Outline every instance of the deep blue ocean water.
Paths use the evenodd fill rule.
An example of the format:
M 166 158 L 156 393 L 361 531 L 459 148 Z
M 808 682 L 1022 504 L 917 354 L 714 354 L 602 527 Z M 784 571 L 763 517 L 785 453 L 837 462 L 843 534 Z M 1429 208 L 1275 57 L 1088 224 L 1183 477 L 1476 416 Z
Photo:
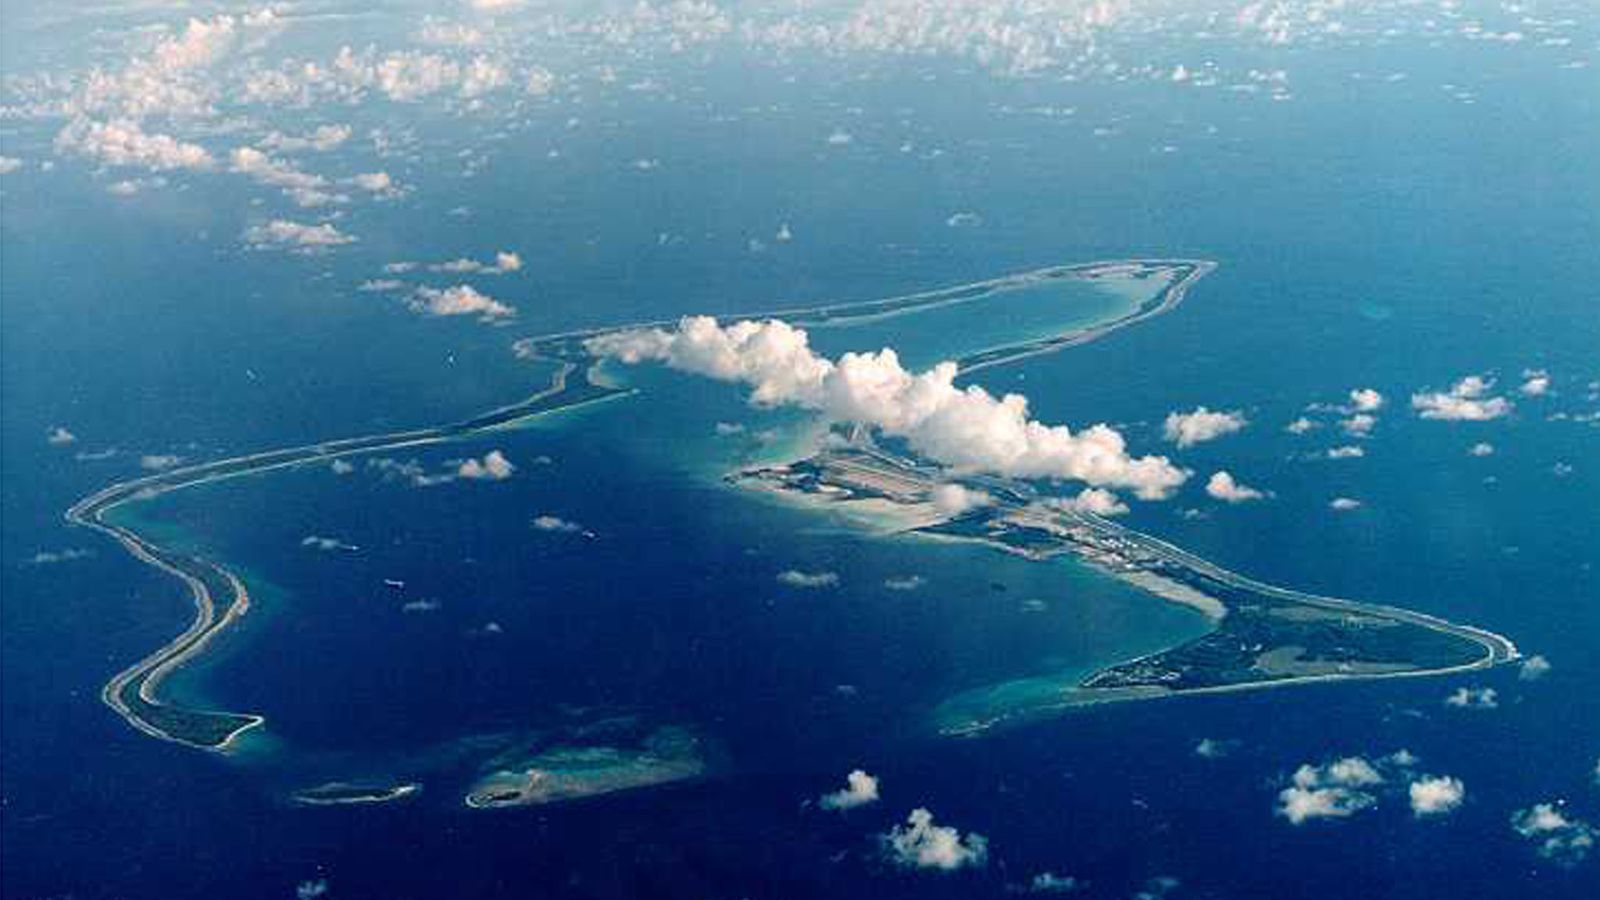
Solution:
M 786 113 L 709 124 L 698 105 L 614 109 L 643 138 L 577 133 L 558 162 L 543 159 L 550 137 L 535 127 L 470 186 L 420 195 L 411 208 L 363 213 L 364 244 L 348 253 L 287 263 L 235 250 L 237 201 L 176 191 L 125 205 L 69 171 L 5 182 L 3 505 L 4 894 L 9 897 L 291 896 L 297 882 L 324 877 L 338 897 L 597 897 L 996 896 L 1046 870 L 1087 880 L 1087 896 L 1124 897 L 1166 875 L 1192 897 L 1593 897 L 1597 860 L 1569 870 L 1543 862 L 1507 827 L 1511 810 L 1558 797 L 1598 820 L 1600 430 L 1548 414 L 1594 410 L 1583 385 L 1600 377 L 1600 180 L 1595 96 L 1542 71 L 1464 71 L 1465 61 L 1423 53 L 1400 86 L 1312 79 L 1289 104 L 1213 95 L 1182 105 L 1138 88 L 1002 83 L 942 70 L 952 101 L 894 116 L 924 85 L 890 79 L 841 87 L 769 84 Z M 173 688 L 266 713 L 285 749 L 227 762 L 144 738 L 98 703 L 104 679 L 178 630 L 189 611 L 175 584 L 59 518 L 74 498 L 135 471 L 140 453 L 211 456 L 449 419 L 500 404 L 538 385 L 506 348 L 512 336 L 678 315 L 888 296 L 1060 263 L 1140 255 L 1205 257 L 1221 264 L 1177 311 L 1088 346 L 981 374 L 986 386 L 1026 391 L 1040 419 L 1121 424 L 1137 448 L 1160 451 L 1160 417 L 1201 403 L 1247 410 L 1250 430 L 1182 454 L 1201 475 L 1221 466 L 1276 493 L 1271 502 L 1223 508 L 1197 494 L 1136 508 L 1128 522 L 1249 575 L 1307 590 L 1394 603 L 1497 629 L 1555 665 L 1542 682 L 1519 683 L 1515 672 L 1308 688 L 1088 710 L 977 740 L 938 740 L 916 730 L 917 711 L 953 690 L 1106 653 L 1102 630 L 1130 643 L 1195 627 L 1185 615 L 1068 566 L 1029 565 L 975 548 L 929 548 L 869 536 L 812 513 L 740 497 L 703 476 L 712 423 L 743 411 L 732 388 L 700 384 L 699 444 L 620 450 L 606 432 L 675 412 L 617 407 L 414 456 L 428 466 L 498 447 L 524 466 L 510 482 L 413 490 L 371 474 L 302 470 L 191 491 L 160 506 L 183 531 L 258 577 L 264 606 L 211 663 Z M 703 728 L 723 757 L 706 780 L 539 809 L 471 813 L 443 788 L 391 808 L 292 809 L 281 794 L 305 770 L 404 769 L 463 735 L 516 733 L 601 709 Z M 1300 763 L 1404 749 L 1468 784 L 1468 804 L 1447 820 L 1419 823 L 1395 797 L 1349 821 L 1293 827 L 1271 813 L 1281 781 Z M 523 311 L 513 330 L 424 321 L 352 287 L 394 257 L 443 258 L 486 243 L 522 246 L 530 271 L 505 283 Z M 884 864 L 871 839 L 918 804 L 991 840 L 990 866 L 949 876 L 905 873 Z M 1550 369 L 1557 390 L 1495 423 L 1423 423 L 1402 408 L 1411 391 L 1492 370 L 1509 389 L 1526 366 Z M 1301 460 L 1342 441 L 1330 427 L 1297 438 L 1280 430 L 1306 407 L 1368 385 L 1391 397 L 1363 460 Z M 860 765 L 882 778 L 884 802 L 840 817 L 804 805 Z M 785 592 L 772 577 L 783 568 L 840 572 L 838 591 Z M 1447 710 L 1442 698 L 1461 683 L 1500 689 L 1497 711 Z M 1491 84 L 1467 107 L 1423 86 L 1470 76 Z M 547 513 L 587 524 L 598 538 L 535 533 L 528 520 Z M 305 551 L 304 534 L 331 534 L 363 548 L 354 559 Z M 1000 111 L 1048 102 L 1078 106 L 1078 125 Z M 795 151 L 844 122 L 857 137 L 843 152 Z M 405 579 L 404 599 L 438 599 L 437 612 L 404 614 L 381 578 Z M 72 547 L 95 553 L 70 565 L 27 565 L 35 552 Z M 752 254 L 746 244 L 787 220 L 796 240 Z M 915 572 L 929 583 L 905 595 L 881 589 L 883 577 Z M 1200 738 L 1238 741 L 1223 760 L 1195 756 Z M 1125 116 L 1118 136 L 1094 138 L 1081 121 Z M 617 177 L 623 162 L 660 156 L 660 170 Z M 80 437 L 65 451 L 42 439 L 58 423 Z M 897 151 L 903 139 L 947 151 L 933 159 Z M 1364 508 L 1336 516 L 1332 497 L 1359 497 Z M 982 226 L 951 229 L 949 215 L 971 210 Z

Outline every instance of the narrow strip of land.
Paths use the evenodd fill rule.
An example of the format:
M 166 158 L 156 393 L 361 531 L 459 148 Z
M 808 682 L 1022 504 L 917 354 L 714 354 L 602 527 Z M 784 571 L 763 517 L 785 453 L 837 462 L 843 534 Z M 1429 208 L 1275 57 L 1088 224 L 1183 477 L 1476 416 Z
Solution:
M 260 715 L 187 708 L 162 700 L 159 691 L 164 678 L 202 654 L 213 640 L 248 613 L 251 599 L 245 583 L 221 564 L 198 555 L 163 547 L 109 516 L 118 507 L 164 494 L 221 480 L 328 461 L 345 456 L 412 447 L 469 437 L 514 424 L 530 417 L 623 395 L 628 391 L 597 383 L 586 376 L 575 380 L 571 363 L 557 366 L 549 386 L 522 401 L 449 425 L 325 442 L 246 455 L 173 470 L 113 484 L 79 501 L 65 513 L 69 522 L 98 530 L 116 540 L 135 558 L 181 580 L 188 590 L 196 613 L 186 630 L 168 643 L 115 675 L 102 690 L 102 700 L 138 730 L 151 736 L 209 750 L 229 750 L 242 734 L 264 723 Z
M 1070 551 L 1155 593 L 1219 614 L 1218 628 L 1201 640 L 1107 669 L 1081 684 L 1068 703 L 1355 677 L 1385 677 L 1467 670 L 1516 658 L 1516 648 L 1502 636 L 1409 611 L 1305 595 L 1245 579 L 1167 544 L 1086 514 L 1041 513 L 1028 485 L 989 478 L 976 486 L 1002 500 L 985 513 L 925 526 L 924 534 L 983 541 L 1034 557 Z M 193 602 L 195 616 L 183 633 L 114 676 L 101 692 L 103 701 L 142 733 L 199 748 L 225 751 L 265 720 L 256 714 L 188 708 L 161 698 L 162 681 L 198 656 L 249 611 L 251 599 L 245 583 L 220 563 L 155 541 L 111 515 L 119 507 L 185 488 L 350 456 L 470 438 L 538 416 L 631 394 L 597 376 L 601 362 L 586 350 L 588 338 L 644 325 L 626 325 L 526 339 L 513 345 L 520 357 L 554 365 L 549 385 L 525 399 L 452 424 L 275 449 L 172 470 L 111 485 L 79 501 L 66 514 L 68 521 L 108 534 L 137 559 L 183 581 Z M 1047 268 L 951 288 L 881 300 L 834 304 L 774 313 L 798 325 L 844 324 L 963 303 L 1060 279 L 1159 278 L 1162 288 L 1120 317 L 1047 338 L 980 350 L 957 361 L 962 374 L 1089 342 L 1177 307 L 1192 286 L 1215 267 L 1205 260 L 1112 260 Z M 844 487 L 844 496 L 870 495 L 892 481 L 889 499 L 914 503 L 936 480 L 923 466 L 871 449 L 858 429 L 853 447 L 775 470 L 741 475 L 802 493 L 824 483 Z M 1388 623 L 1463 642 L 1482 651 L 1462 657 L 1459 647 L 1430 647 L 1449 664 L 1391 663 L 1392 647 L 1334 650 L 1316 643 L 1316 632 L 1332 619 L 1345 624 L 1340 635 L 1359 634 L 1352 622 Z M 1270 653 L 1245 626 L 1266 629 L 1278 638 L 1298 628 L 1308 647 L 1276 640 Z
M 328 441 L 249 454 L 175 469 L 110 485 L 75 503 L 66 513 L 68 522 L 95 529 L 117 540 L 133 557 L 182 581 L 191 597 L 195 616 L 183 633 L 112 677 L 102 691 L 102 700 L 133 726 L 148 735 L 202 749 L 226 751 L 245 733 L 264 724 L 260 715 L 183 707 L 162 698 L 160 688 L 167 677 L 205 652 L 209 645 L 249 612 L 251 598 L 244 582 L 217 561 L 161 545 L 110 515 L 119 507 L 172 492 L 228 479 L 330 461 L 343 457 L 469 438 L 537 416 L 630 394 L 596 379 L 597 360 L 583 348 L 588 337 L 642 326 L 626 325 L 521 340 L 513 347 L 522 358 L 555 364 L 549 385 L 524 400 L 448 425 Z M 1178 281 L 1156 302 L 1120 320 L 1051 340 L 1081 342 L 1171 307 L 1182 298 L 1183 289 L 1212 266 L 1204 261 L 1151 262 L 1118 260 L 1041 269 L 945 289 L 880 300 L 832 304 L 773 313 L 805 324 L 906 313 L 948 304 L 977 301 L 1001 291 L 1064 278 L 1094 279 L 1138 272 L 1157 275 L 1178 271 Z
M 987 476 L 959 476 L 882 449 L 860 433 L 805 460 L 737 473 L 734 481 L 825 504 L 871 503 L 901 510 L 911 524 L 907 533 L 940 539 L 979 542 L 1035 561 L 1070 555 L 1151 595 L 1195 609 L 1212 621 L 1210 630 L 1199 638 L 1050 687 L 1041 679 L 1025 679 L 1035 690 L 1007 690 L 1004 684 L 967 692 L 940 707 L 938 729 L 949 734 L 971 734 L 1069 706 L 1343 680 L 1429 676 L 1475 671 L 1518 659 L 1518 648 L 1504 636 L 1407 609 L 1303 593 L 1247 578 L 1158 539 L 1039 496 L 1028 483 Z M 953 516 L 939 513 L 932 500 L 938 487 L 953 482 L 991 497 L 988 504 Z

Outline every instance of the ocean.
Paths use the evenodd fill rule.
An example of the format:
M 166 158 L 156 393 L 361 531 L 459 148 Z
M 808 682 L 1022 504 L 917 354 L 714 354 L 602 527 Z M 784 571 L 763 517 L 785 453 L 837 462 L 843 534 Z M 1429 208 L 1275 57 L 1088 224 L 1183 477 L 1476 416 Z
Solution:
M 488 170 L 361 219 L 367 238 L 349 252 L 291 261 L 236 249 L 241 222 L 220 187 L 120 201 L 64 163 L 55 174 L 5 182 L 0 618 L 6 897 L 291 897 L 302 882 L 327 881 L 329 897 L 1005 897 L 1047 871 L 1084 884 L 1073 896 L 1128 897 L 1142 890 L 1205 898 L 1594 896 L 1596 860 L 1568 868 L 1542 860 L 1509 826 L 1512 811 L 1563 797 L 1574 815 L 1598 820 L 1600 459 L 1592 382 L 1600 378 L 1598 96 L 1555 73 L 1419 51 L 1405 82 L 1355 81 L 1316 54 L 1296 61 L 1307 85 L 1283 104 L 1218 92 L 1196 101 L 1137 86 L 1001 80 L 933 62 L 856 84 L 785 82 L 759 68 L 688 73 L 708 87 L 691 102 L 652 105 L 626 97 L 584 112 L 595 128 L 551 136 L 566 110 L 502 140 Z M 229 759 L 146 738 L 98 702 L 104 680 L 184 627 L 190 609 L 177 584 L 60 517 L 70 503 L 163 453 L 192 460 L 457 419 L 537 390 L 540 374 L 508 350 L 512 338 L 599 325 L 892 296 L 1064 263 L 1137 257 L 1213 259 L 1218 265 L 1177 309 L 1095 343 L 977 373 L 991 391 L 1024 391 L 1042 421 L 1118 424 L 1138 452 L 1164 452 L 1162 417 L 1200 404 L 1245 411 L 1248 430 L 1177 454 L 1199 475 L 1175 501 L 1135 505 L 1126 522 L 1251 577 L 1303 590 L 1402 606 L 1497 630 L 1553 664 L 1536 682 L 1510 668 L 1464 677 L 1328 685 L 1091 708 L 973 739 L 939 738 L 923 726 L 938 700 L 977 685 L 1119 660 L 1200 633 L 1197 618 L 1079 567 L 893 537 L 724 485 L 717 474 L 767 453 L 754 433 L 797 417 L 748 410 L 736 388 L 645 369 L 626 373 L 644 392 L 476 440 L 387 455 L 433 474 L 497 448 L 519 466 L 509 481 L 420 487 L 359 457 L 347 476 L 321 466 L 219 483 L 140 506 L 179 537 L 241 566 L 261 606 L 213 655 L 169 683 L 174 695 L 268 716 L 267 735 Z M 486 757 L 576 741 L 606 721 L 614 734 L 689 727 L 705 746 L 704 778 L 564 804 L 476 812 L 459 800 Z M 1419 821 L 1394 793 L 1347 821 L 1291 825 L 1273 813 L 1277 792 L 1300 764 L 1404 750 L 1468 785 L 1466 805 L 1442 821 Z M 522 247 L 529 271 L 498 285 L 522 310 L 510 328 L 425 320 L 355 286 L 396 257 L 443 258 L 492 244 Z M 989 865 L 952 874 L 905 872 L 886 861 L 875 838 L 917 806 L 989 840 Z M 1487 372 L 1512 394 L 1524 369 L 1548 369 L 1555 387 L 1493 423 L 1423 421 L 1406 408 L 1411 393 Z M 295 807 L 288 790 L 351 776 L 423 780 L 421 794 L 390 806 Z M 1360 386 L 1390 398 L 1370 439 L 1347 440 L 1328 411 Z M 814 803 L 858 766 L 880 778 L 882 802 L 841 815 Z M 1220 467 L 1273 496 L 1236 507 L 1209 501 L 1197 486 Z M 1496 688 L 1497 710 L 1447 708 L 1458 686 Z M 837 586 L 801 590 L 775 578 L 786 570 L 837 574 Z M 707 119 L 763 95 L 781 111 Z M 1470 79 L 1484 85 L 1466 105 L 1437 86 Z M 1367 448 L 1360 459 L 1308 458 L 1347 443 Z M 358 550 L 311 551 L 306 536 L 331 537 Z M 937 76 L 945 103 L 928 106 L 922 74 Z M 1303 436 L 1282 429 L 1302 414 L 1323 424 Z M 71 427 L 76 445 L 47 445 L 53 425 Z M 1229 748 L 1219 759 L 1194 753 L 1203 738 Z M 819 141 L 840 127 L 854 135 L 841 149 Z

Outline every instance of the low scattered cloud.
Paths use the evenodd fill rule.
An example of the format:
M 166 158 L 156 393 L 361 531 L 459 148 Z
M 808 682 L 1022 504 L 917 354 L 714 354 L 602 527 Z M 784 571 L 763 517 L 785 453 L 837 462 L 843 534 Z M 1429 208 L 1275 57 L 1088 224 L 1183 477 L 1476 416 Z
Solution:
M 302 881 L 296 888 L 296 900 L 318 900 L 326 895 L 329 889 L 329 882 L 324 879 Z
M 1453 812 L 1463 804 L 1466 788 L 1461 780 L 1447 776 L 1426 776 L 1409 784 L 1408 792 L 1411 809 L 1416 817 L 1438 816 Z
M 1026 887 L 1029 893 L 1040 894 L 1057 894 L 1073 892 L 1086 885 L 1073 876 L 1064 876 L 1047 871 L 1036 874 L 1028 883 Z
M 1476 688 L 1461 687 L 1446 697 L 1444 702 L 1447 706 L 1464 709 L 1483 710 L 1489 710 L 1499 708 L 1498 691 L 1492 687 Z
M 259 141 L 260 145 L 267 148 L 291 153 L 309 150 L 325 152 L 338 148 L 352 136 L 352 127 L 341 124 L 326 124 L 317 127 L 310 132 L 302 135 L 290 135 L 277 131 L 270 132 Z
M 379 473 L 386 481 L 393 480 L 405 481 L 414 487 L 425 488 L 451 483 L 458 478 L 454 471 L 431 474 L 415 459 L 402 461 L 391 458 L 384 457 L 366 460 L 368 468 Z
M 259 183 L 279 188 L 298 205 L 305 207 L 318 207 L 345 201 L 349 198 L 329 193 L 327 180 L 321 176 L 301 171 L 288 162 L 274 158 L 254 147 L 240 146 L 229 153 L 229 171 L 246 176 Z
M 1285 425 L 1285 431 L 1291 434 L 1298 435 L 1302 435 L 1316 429 L 1321 427 L 1320 424 L 1306 417 L 1302 416 Z
M 1480 375 L 1468 375 L 1458 380 L 1447 392 L 1420 392 L 1412 395 L 1411 404 L 1422 419 L 1456 421 L 1485 421 L 1500 418 L 1512 412 L 1513 404 L 1503 397 L 1489 395 L 1495 382 Z
M 957 365 L 945 361 L 922 373 L 906 372 L 892 348 L 873 353 L 847 353 L 834 362 L 811 351 L 806 333 L 779 320 L 736 322 L 725 327 L 709 316 L 683 319 L 674 331 L 652 328 L 607 334 L 588 341 L 590 351 L 629 364 L 658 360 L 676 369 L 753 386 L 752 403 L 765 406 L 794 405 L 821 412 L 832 421 L 861 423 L 907 441 L 915 452 L 945 465 L 1015 477 L 1082 481 L 1094 487 L 1127 488 L 1143 499 L 1167 498 L 1191 474 L 1160 456 L 1130 457 L 1123 436 L 1107 425 L 1095 425 L 1075 433 L 1063 425 L 1048 425 L 1029 418 L 1026 397 L 1012 393 L 998 399 L 979 386 L 956 387 Z
M 336 459 L 331 462 L 329 467 L 332 472 L 337 475 L 347 475 L 355 472 L 355 466 L 350 462 L 340 459 Z
M 343 551 L 347 552 L 356 551 L 360 548 L 336 538 L 314 535 L 308 535 L 300 541 L 300 546 L 324 552 Z
M 1600 832 L 1585 821 L 1568 816 L 1560 802 L 1551 802 L 1516 811 L 1511 818 L 1511 824 L 1515 832 L 1535 845 L 1540 856 L 1563 865 L 1574 865 L 1585 860 L 1593 849 Z
M 1122 515 L 1130 511 L 1126 503 L 1114 492 L 1101 488 L 1085 488 L 1074 496 L 1050 501 L 1055 505 L 1071 510 L 1106 517 Z
M 386 171 L 361 172 L 350 177 L 344 181 L 350 185 L 378 198 L 385 199 L 394 198 L 404 195 L 408 189 L 404 188 Z
M 54 138 L 57 152 L 75 154 L 107 165 L 123 167 L 140 167 L 153 171 L 190 170 L 207 170 L 215 167 L 216 161 L 204 147 L 163 134 L 145 133 L 138 122 L 130 119 L 118 119 L 102 122 L 80 117 L 71 122 Z
M 1267 495 L 1262 491 L 1239 482 L 1227 470 L 1219 470 L 1210 477 L 1205 488 L 1208 495 L 1215 499 L 1232 504 L 1237 504 L 1262 499 Z
M 907 575 L 905 576 L 892 576 L 884 579 L 883 586 L 887 589 L 892 591 L 907 592 L 919 589 L 926 584 L 926 579 L 919 575 Z
M 948 516 L 955 516 L 972 509 L 988 505 L 993 500 L 987 493 L 967 488 L 960 484 L 951 482 L 938 485 L 932 490 L 930 497 L 932 503 L 941 514 Z
M 457 469 L 457 474 L 460 478 L 472 480 L 503 480 L 511 477 L 517 467 L 498 449 L 493 449 L 480 459 L 469 458 L 461 462 Z
M 416 289 L 410 305 L 414 310 L 430 316 L 441 317 L 473 315 L 486 322 L 506 319 L 515 315 L 514 308 L 478 291 L 470 285 L 463 284 L 443 289 L 423 286 Z
M 1132 896 L 1132 900 L 1165 900 L 1182 886 L 1180 879 L 1170 876 L 1156 876 L 1147 880 L 1143 888 Z
M 1519 393 L 1528 397 L 1539 397 L 1548 393 L 1551 383 L 1551 378 L 1546 370 L 1538 369 L 1529 369 L 1522 372 L 1524 380 L 1519 389 Z
M 22 167 L 23 161 L 18 158 L 0 155 L 0 175 L 8 175 L 17 171 Z
M 821 796 L 818 801 L 819 806 L 826 810 L 844 811 L 875 803 L 879 800 L 879 779 L 860 769 L 855 769 L 847 775 L 845 787 Z
M 47 443 L 53 446 L 64 446 L 72 444 L 76 441 L 76 436 L 69 430 L 62 426 L 53 426 L 47 431 L 46 438 Z
M 1231 754 L 1237 745 L 1237 741 L 1206 738 L 1198 741 L 1194 748 L 1194 754 L 1204 759 L 1212 760 L 1223 758 Z
M 1375 412 L 1385 405 L 1387 399 L 1378 391 L 1371 388 L 1352 389 L 1348 395 L 1351 408 L 1355 411 L 1368 413 Z
M 1525 659 L 1519 668 L 1519 679 L 1523 681 L 1537 681 L 1549 674 L 1553 667 L 1546 657 L 1536 654 Z
M 1348 511 L 1352 511 L 1361 508 L 1363 504 L 1360 500 L 1348 497 L 1337 497 L 1330 501 L 1329 506 L 1332 510 L 1341 512 Z
M 789 569 L 781 572 L 775 577 L 778 582 L 787 586 L 804 589 L 816 589 L 837 587 L 841 579 L 837 573 L 830 571 L 809 572 L 793 569 Z
M 523 261 L 518 253 L 502 250 L 497 252 L 491 261 L 483 261 L 462 257 L 438 263 L 427 264 L 426 268 L 433 272 L 460 274 L 503 275 L 520 271 L 523 267 Z
M 1495 454 L 1496 450 L 1495 445 L 1485 442 L 1479 442 L 1470 446 L 1467 452 L 1470 456 L 1477 457 L 1487 457 Z
M 947 218 L 945 223 L 947 227 L 956 228 L 972 228 L 981 226 L 984 221 L 980 214 L 969 211 L 955 212 Z
M 258 249 L 286 249 L 296 252 L 321 252 L 333 247 L 354 243 L 356 238 L 341 231 L 330 222 L 312 225 L 284 219 L 275 219 L 266 223 L 252 226 L 244 231 L 243 238 L 248 246 Z
M 413 35 L 413 39 L 419 43 L 456 47 L 471 47 L 481 45 L 485 40 L 485 34 L 481 30 L 462 23 L 449 21 L 432 16 L 425 16 L 422 24 Z
M 93 551 L 74 548 L 66 548 L 59 550 L 49 551 L 41 550 L 26 560 L 26 564 L 36 566 L 55 565 L 77 561 L 93 557 Z
M 1323 766 L 1302 765 L 1292 776 L 1291 784 L 1279 793 L 1278 813 L 1296 826 L 1316 819 L 1349 817 L 1376 804 L 1377 798 L 1368 790 L 1384 783 L 1385 779 L 1372 763 L 1361 757 L 1347 757 Z
M 166 186 L 169 182 L 165 176 L 156 175 L 142 178 L 120 179 L 107 185 L 105 189 L 107 193 L 119 197 L 132 197 L 148 189 L 158 189 Z
M 531 524 L 536 530 L 548 533 L 557 533 L 580 534 L 592 537 L 593 533 L 579 523 L 551 514 L 541 514 L 533 519 Z
M 1359 412 L 1340 420 L 1339 424 L 1344 433 L 1350 437 L 1363 438 L 1369 437 L 1378 423 L 1377 417 L 1369 413 Z
M 401 612 L 412 614 L 436 612 L 442 608 L 442 604 L 438 600 L 428 599 L 416 599 L 404 603 L 401 607 Z
M 1358 445 L 1345 445 L 1331 448 L 1327 452 L 1327 458 L 1331 460 L 1337 460 L 1361 458 L 1365 456 L 1365 449 Z
M 1189 412 L 1171 412 L 1166 418 L 1163 425 L 1163 434 L 1167 440 L 1176 443 L 1179 448 L 1187 448 L 1200 443 L 1210 441 L 1241 430 L 1247 425 L 1248 421 L 1241 411 L 1212 411 L 1203 405 Z
M 962 834 L 957 828 L 937 825 L 931 812 L 925 808 L 917 808 L 910 812 L 904 825 L 892 827 L 882 838 L 883 847 L 890 860 L 904 867 L 951 871 L 969 867 L 981 867 L 986 864 L 988 856 L 988 842 L 985 836 L 975 833 Z
M 141 456 L 139 463 L 141 468 L 152 471 L 161 471 L 175 467 L 182 463 L 182 457 L 174 454 L 148 454 Z

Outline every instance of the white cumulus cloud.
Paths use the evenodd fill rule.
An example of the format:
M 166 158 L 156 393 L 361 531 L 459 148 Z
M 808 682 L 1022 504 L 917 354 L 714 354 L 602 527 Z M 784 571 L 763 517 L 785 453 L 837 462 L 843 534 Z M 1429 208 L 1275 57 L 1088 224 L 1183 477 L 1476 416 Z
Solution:
M 1374 412 L 1382 408 L 1385 403 L 1385 397 L 1378 391 L 1371 388 L 1352 389 L 1349 393 L 1350 406 L 1357 412 Z
M 1210 497 L 1232 504 L 1236 504 L 1261 499 L 1266 495 L 1262 491 L 1239 482 L 1227 470 L 1220 470 L 1212 474 L 1206 485 L 1206 492 Z
M 974 833 L 962 834 L 957 828 L 937 825 L 931 812 L 925 808 L 916 808 L 908 815 L 906 824 L 893 828 L 881 837 L 885 850 L 891 860 L 905 867 L 952 871 L 966 867 L 981 867 L 987 862 L 988 842 L 985 836 Z
M 90 120 L 80 117 L 69 123 L 54 139 L 57 152 L 76 154 L 112 166 L 141 167 L 154 171 L 165 171 L 181 169 L 202 170 L 214 168 L 215 160 L 206 148 L 163 134 L 145 133 L 138 122 L 130 119 L 116 119 L 104 122 Z
M 1543 857 L 1562 864 L 1574 865 L 1584 860 L 1594 848 L 1599 831 L 1585 821 L 1568 816 L 1558 803 L 1541 803 L 1514 813 L 1511 820 L 1512 828 L 1520 835 L 1536 845 L 1538 853 Z
M 1190 473 L 1160 456 L 1130 457 L 1122 434 L 1103 424 L 1074 432 L 1062 425 L 1048 425 L 1029 418 L 1026 398 L 1016 393 L 997 398 L 978 386 L 956 387 L 957 365 L 945 361 L 919 374 L 904 370 L 892 348 L 872 353 L 846 353 L 835 362 L 811 351 L 806 333 L 779 320 L 737 322 L 725 327 L 709 316 L 683 319 L 675 330 L 652 328 L 603 335 L 588 342 L 590 351 L 631 364 L 655 360 L 681 370 L 753 386 L 752 402 L 761 405 L 795 405 L 821 412 L 833 421 L 861 423 L 906 440 L 916 452 L 945 465 L 1015 477 L 1075 480 L 1101 487 L 1127 488 L 1143 499 L 1166 498 Z
M 1105 517 L 1122 515 L 1129 512 L 1129 508 L 1116 493 L 1100 488 L 1085 488 L 1074 496 L 1052 501 L 1063 508 Z
M 508 318 L 516 314 L 514 308 L 478 291 L 469 285 L 462 284 L 443 289 L 419 286 L 410 302 L 413 309 L 424 314 L 438 317 L 474 315 L 485 321 Z
M 1249 423 L 1241 411 L 1213 411 L 1203 405 L 1189 412 L 1172 412 L 1165 418 L 1163 430 L 1166 439 L 1175 443 L 1181 448 L 1187 448 L 1196 444 L 1212 440 L 1243 429 Z
M 840 581 L 838 574 L 830 571 L 808 572 L 792 569 L 778 573 L 777 578 L 778 582 L 787 586 L 805 589 L 829 588 L 837 586 Z
M 988 505 L 992 499 L 987 493 L 969 488 L 953 482 L 938 485 L 931 491 L 931 499 L 936 509 L 942 514 L 951 516 L 958 515 L 971 509 Z
M 457 470 L 458 476 L 465 479 L 482 480 L 503 480 L 511 477 L 516 468 L 500 450 L 496 449 L 488 452 L 481 460 L 470 458 L 461 462 Z
M 1553 667 L 1546 657 L 1537 654 L 1526 658 L 1519 668 L 1519 679 L 1523 681 L 1536 681 L 1542 679 L 1551 671 Z
M 1465 709 L 1486 710 L 1498 708 L 1498 692 L 1493 688 L 1475 688 L 1461 687 L 1445 698 L 1445 704 L 1452 707 Z
M 1290 784 L 1279 793 L 1278 813 L 1297 826 L 1315 819 L 1348 817 L 1374 805 L 1378 800 L 1369 790 L 1384 783 L 1385 779 L 1372 763 L 1361 757 L 1347 757 L 1323 766 L 1302 765 L 1293 775 Z
M 856 769 L 847 774 L 845 787 L 821 796 L 817 802 L 823 809 L 843 811 L 874 803 L 879 800 L 879 779 L 860 769 Z
M 496 253 L 493 259 L 487 262 L 463 257 L 427 265 L 429 271 L 462 274 L 477 274 L 502 275 L 518 271 L 524 266 L 520 255 L 514 252 L 502 250 Z
M 1370 436 L 1378 421 L 1377 417 L 1369 413 L 1359 412 L 1340 420 L 1339 425 L 1346 434 L 1352 437 L 1362 438 Z
M 1418 817 L 1433 816 L 1450 813 L 1461 805 L 1465 796 L 1464 783 L 1459 779 L 1447 776 L 1429 777 L 1422 778 L 1410 784 L 1408 790 L 1410 805 L 1414 815 Z
M 1306 417 L 1302 416 L 1285 425 L 1285 431 L 1292 434 L 1299 435 L 1307 433 L 1321 426 L 1318 423 Z
M 1458 421 L 1485 421 L 1499 418 L 1509 414 L 1514 405 L 1503 397 L 1489 395 L 1494 382 L 1479 375 L 1468 375 L 1458 380 L 1448 391 L 1414 393 L 1411 399 L 1412 406 L 1423 419 Z
M 177 467 L 182 461 L 182 457 L 171 454 L 149 454 L 141 456 L 139 463 L 142 468 L 152 471 L 159 471 Z
M 584 532 L 583 526 L 575 522 L 550 514 L 542 514 L 532 519 L 532 525 L 537 530 L 552 533 L 579 533 Z
M 252 226 L 244 232 L 244 239 L 247 244 L 258 249 L 279 248 L 301 251 L 315 251 L 356 242 L 356 238 L 341 231 L 331 223 L 311 225 L 283 219 L 274 219 L 264 224 Z

